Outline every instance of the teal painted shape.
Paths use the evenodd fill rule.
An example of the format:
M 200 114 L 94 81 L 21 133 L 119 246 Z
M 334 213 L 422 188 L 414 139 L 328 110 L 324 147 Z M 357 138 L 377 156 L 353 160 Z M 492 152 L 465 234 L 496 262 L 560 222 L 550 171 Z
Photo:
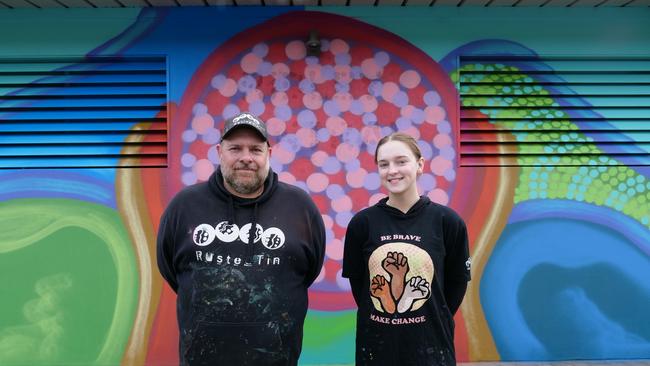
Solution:
M 545 346 L 551 359 L 604 358 L 625 358 L 646 357 L 650 352 L 650 327 L 648 321 L 647 309 L 650 304 L 650 292 L 635 279 L 613 265 L 605 263 L 598 263 L 577 268 L 567 268 L 551 264 L 545 263 L 533 267 L 522 279 L 518 294 L 519 305 L 523 316 L 530 329 Z
M 306 10 L 321 10 L 351 17 L 382 28 L 404 38 L 436 60 L 440 60 L 455 48 L 473 41 L 488 39 L 502 39 L 520 43 L 535 50 L 538 54 L 555 55 L 577 55 L 584 54 L 601 56 L 610 55 L 648 55 L 650 51 L 648 48 L 650 12 L 646 9 L 622 8 L 615 9 L 571 8 L 486 8 L 482 7 L 468 8 L 446 7 L 380 7 L 372 8 L 360 7 L 307 7 Z
M 622 233 L 607 226 L 568 217 L 549 217 L 532 219 L 509 224 L 503 232 L 485 268 L 480 287 L 481 303 L 499 353 L 503 361 L 532 360 L 643 358 L 650 354 L 650 314 L 646 311 L 650 305 L 650 257 Z M 594 206 L 592 210 L 605 210 Z M 571 205 L 567 205 L 566 210 L 571 211 Z
M 22 9 L 0 10 L 0 57 L 53 56 L 69 56 L 84 55 L 88 53 L 99 45 L 115 37 L 136 21 L 141 9 L 133 8 L 123 9 Z

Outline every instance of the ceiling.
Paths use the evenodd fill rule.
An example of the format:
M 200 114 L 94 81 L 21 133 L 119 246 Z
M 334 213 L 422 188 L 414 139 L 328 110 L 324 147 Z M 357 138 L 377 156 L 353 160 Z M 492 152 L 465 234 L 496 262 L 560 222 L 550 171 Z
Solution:
M 449 7 L 592 7 L 650 7 L 650 0 L 0 0 L 0 9 L 39 8 L 81 8 L 162 7 L 215 6 L 347 6 L 405 6 L 410 7 L 421 6 L 440 7 L 444 6 Z

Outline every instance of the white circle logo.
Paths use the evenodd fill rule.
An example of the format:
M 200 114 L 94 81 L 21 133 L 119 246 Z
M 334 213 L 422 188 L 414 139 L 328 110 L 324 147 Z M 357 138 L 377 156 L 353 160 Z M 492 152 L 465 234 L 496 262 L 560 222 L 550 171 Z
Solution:
M 239 235 L 240 240 L 246 244 L 248 244 L 249 240 L 249 233 L 251 229 L 252 223 L 248 223 L 246 224 L 240 228 Z M 256 227 L 255 234 L 253 242 L 258 242 L 260 239 L 263 232 L 263 229 L 261 225 L 257 224 L 256 223 Z
M 202 224 L 195 228 L 193 235 L 193 240 L 196 245 L 201 246 L 206 246 L 213 242 L 215 235 L 215 230 L 211 225 L 207 224 Z
M 215 232 L 216 236 L 220 241 L 225 242 L 233 242 L 239 237 L 240 231 L 236 224 L 230 224 L 226 221 L 223 221 L 215 226 Z
M 268 249 L 273 250 L 277 249 L 283 246 L 285 242 L 285 236 L 283 232 L 279 229 L 274 227 L 265 230 L 262 236 L 262 242 L 264 246 Z

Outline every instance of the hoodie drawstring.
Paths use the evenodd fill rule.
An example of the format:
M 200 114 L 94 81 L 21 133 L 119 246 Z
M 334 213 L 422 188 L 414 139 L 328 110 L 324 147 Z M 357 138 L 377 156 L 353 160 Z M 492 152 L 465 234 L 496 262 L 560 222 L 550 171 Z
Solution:
M 251 221 L 251 226 L 248 237 L 247 250 L 247 256 L 249 263 L 253 264 L 255 259 L 254 250 L 253 246 L 257 232 L 258 205 L 257 201 L 254 205 L 253 214 Z M 260 235 L 261 237 L 261 232 Z
M 258 203 L 255 201 L 253 209 L 253 214 L 251 218 L 251 226 L 248 235 L 248 240 L 246 244 L 246 260 L 244 264 L 245 266 L 249 266 L 255 263 L 255 254 L 254 245 L 255 239 L 257 235 L 258 215 Z M 235 214 L 235 203 L 232 196 L 228 195 L 228 208 L 229 224 L 236 224 Z
M 236 224 L 236 222 L 234 214 L 234 201 L 232 196 L 230 195 L 228 195 L 228 211 L 229 223 L 232 225 Z

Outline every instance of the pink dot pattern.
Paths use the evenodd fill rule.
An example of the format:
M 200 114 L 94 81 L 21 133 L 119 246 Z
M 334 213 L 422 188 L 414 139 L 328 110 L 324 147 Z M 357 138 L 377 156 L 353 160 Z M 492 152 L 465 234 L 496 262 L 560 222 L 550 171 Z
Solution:
M 417 139 L 427 161 L 422 181 L 418 183 L 421 193 L 438 203 L 447 204 L 455 176 L 455 148 L 454 137 L 440 96 L 428 79 L 402 57 L 380 48 L 366 50 L 368 46 L 340 39 L 324 39 L 321 58 L 307 56 L 303 40 L 278 39 L 256 45 L 240 54 L 214 75 L 192 107 L 193 113 L 182 136 L 182 182 L 187 185 L 207 180 L 219 162 L 216 150 L 224 120 L 241 111 L 248 111 L 264 119 L 273 144 L 271 164 L 281 181 L 299 186 L 311 195 L 321 211 L 327 231 L 326 260 L 336 262 L 338 267 L 324 266 L 315 286 L 318 290 L 341 291 L 348 289 L 347 282 L 340 277 L 340 269 L 328 274 L 324 268 L 339 268 L 343 253 L 343 234 L 350 219 L 361 208 L 374 204 L 384 197 L 374 162 L 375 147 L 381 137 L 398 130 L 404 131 Z

